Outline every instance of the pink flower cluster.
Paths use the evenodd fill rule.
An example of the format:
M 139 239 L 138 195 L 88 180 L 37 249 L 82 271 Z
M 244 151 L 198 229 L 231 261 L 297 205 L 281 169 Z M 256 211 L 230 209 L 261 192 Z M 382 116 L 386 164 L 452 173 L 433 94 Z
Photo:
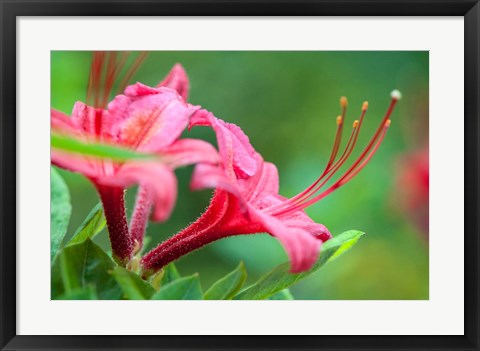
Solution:
M 114 259 L 121 265 L 128 265 L 143 245 L 143 237 L 148 220 L 164 221 L 169 217 L 177 198 L 177 184 L 174 168 L 195 163 L 191 184 L 192 189 L 215 188 L 209 207 L 196 221 L 143 256 L 140 261 L 143 278 L 147 278 L 172 261 L 216 240 L 236 235 L 266 232 L 278 239 L 284 247 L 291 261 L 291 272 L 296 273 L 308 270 L 318 258 L 322 243 L 332 238 L 327 228 L 309 218 L 304 210 L 353 178 L 367 163 L 379 147 L 390 124 L 390 116 L 400 96 L 398 91 L 393 91 L 390 105 L 376 132 L 361 154 L 337 181 L 325 189 L 326 184 L 349 158 L 356 143 L 368 105 L 364 103 L 359 120 L 354 121 L 352 131 L 343 153 L 338 157 L 347 108 L 346 98 L 341 99 L 342 114 L 337 118 L 337 133 L 329 162 L 321 175 L 311 186 L 289 200 L 280 195 L 278 171 L 274 164 L 265 161 L 253 147 L 248 138 L 238 126 L 223 121 L 210 112 L 187 102 L 189 82 L 183 67 L 177 64 L 162 82 L 153 88 L 139 83 L 123 87 L 139 65 L 140 59 L 133 66 L 119 85 L 124 91 L 107 104 L 108 97 L 126 62 L 125 57 L 112 52 L 95 52 L 91 69 L 87 103 L 77 102 L 70 117 L 52 108 L 51 117 L 52 130 L 87 142 L 92 141 L 125 147 L 136 151 L 159 154 L 159 159 L 143 161 L 133 160 L 122 162 L 52 150 L 52 165 L 85 175 L 95 186 L 103 204 Z M 213 129 L 217 137 L 218 150 L 203 140 L 179 138 L 184 130 L 196 126 L 206 126 Z M 139 188 L 132 218 L 128 224 L 125 210 L 124 197 L 125 189 L 137 183 Z

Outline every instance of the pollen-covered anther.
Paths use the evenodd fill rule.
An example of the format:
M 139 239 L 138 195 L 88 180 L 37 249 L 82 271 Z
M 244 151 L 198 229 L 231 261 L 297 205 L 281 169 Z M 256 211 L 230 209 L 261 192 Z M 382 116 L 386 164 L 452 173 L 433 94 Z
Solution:
M 341 125 L 343 123 L 343 119 L 342 116 L 338 116 L 336 119 L 336 121 L 337 125 Z
M 390 119 L 387 119 L 384 126 L 387 128 L 390 127 L 391 121 Z
M 368 101 L 364 101 L 366 102 L 363 102 L 362 107 L 362 112 L 365 112 L 368 108 Z
M 343 95 L 340 99 L 340 105 L 342 108 L 346 108 L 348 104 L 347 98 L 344 96 Z
M 392 91 L 390 95 L 391 95 L 391 98 L 397 101 L 401 99 L 402 97 L 402 96 L 401 92 L 397 89 L 396 89 Z
M 357 121 L 356 119 L 353 123 L 353 127 L 354 129 L 358 127 L 359 123 L 358 119 Z

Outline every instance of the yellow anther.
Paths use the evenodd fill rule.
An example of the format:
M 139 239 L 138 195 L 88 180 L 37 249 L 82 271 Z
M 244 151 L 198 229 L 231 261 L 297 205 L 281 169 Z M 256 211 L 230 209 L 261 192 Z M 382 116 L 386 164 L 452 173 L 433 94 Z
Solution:
M 390 126 L 391 122 L 391 121 L 389 118 L 385 123 L 385 127 L 389 128 L 388 127 Z
M 342 116 L 338 116 L 336 120 L 337 125 L 341 125 L 343 123 L 343 119 Z
M 354 128 L 358 127 L 359 123 L 358 119 L 357 121 L 356 119 L 353 123 L 353 128 Z
M 343 95 L 340 99 L 340 104 L 342 108 L 346 108 L 348 104 L 347 98 L 344 96 Z
M 368 108 L 368 101 L 364 101 L 366 102 L 363 102 L 362 109 L 362 111 L 366 111 Z

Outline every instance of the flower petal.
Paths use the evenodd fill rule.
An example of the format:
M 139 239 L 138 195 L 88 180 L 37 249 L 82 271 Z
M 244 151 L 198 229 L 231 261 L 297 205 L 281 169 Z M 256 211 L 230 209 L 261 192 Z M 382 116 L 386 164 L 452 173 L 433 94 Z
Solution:
M 331 234 L 325 225 L 318 223 L 314 222 L 309 216 L 304 213 L 299 212 L 294 216 L 286 218 L 281 219 L 283 223 L 289 227 L 294 228 L 300 228 L 310 233 L 311 235 L 324 242 L 332 238 Z
M 214 147 L 209 143 L 202 140 L 184 138 L 186 139 L 180 139 L 176 141 L 171 145 L 161 151 L 163 159 L 170 167 L 174 168 L 202 162 L 203 163 L 209 163 L 214 164 L 220 162 L 220 156 Z
M 126 89 L 126 95 L 119 95 L 108 105 L 108 119 L 110 124 L 108 128 L 113 137 L 118 137 L 119 141 L 125 145 L 143 151 L 160 151 L 174 142 L 180 135 L 187 125 L 190 117 L 199 108 L 186 103 L 174 90 L 166 88 L 151 88 L 138 83 Z
M 53 109 L 51 109 L 51 128 L 56 131 L 63 132 L 76 133 L 77 129 L 70 117 L 69 117 L 65 114 L 57 110 Z
M 79 129 L 91 135 L 100 135 L 102 131 L 102 124 L 103 110 L 92 107 L 81 102 L 76 102 L 72 112 L 71 119 L 74 125 Z
M 229 123 L 217 118 L 212 114 L 204 110 L 200 110 L 192 116 L 191 126 L 198 125 L 209 125 L 214 129 L 217 138 L 219 151 L 223 161 L 227 175 L 233 179 L 237 178 L 244 179 L 254 175 L 260 166 L 259 161 L 259 155 L 251 145 L 248 138 L 239 127 L 234 124 Z
M 227 191 L 233 194 L 239 198 L 239 200 L 243 201 L 243 198 L 241 194 L 240 190 L 225 174 L 222 168 L 215 166 L 207 164 L 198 164 L 195 168 L 193 173 L 192 178 L 190 185 L 192 190 L 198 190 L 207 188 L 220 189 Z
M 140 97 L 150 95 L 154 95 L 159 93 L 159 89 L 145 85 L 141 83 L 137 82 L 137 83 L 130 85 L 125 88 L 124 94 L 128 97 Z
M 131 163 L 123 165 L 114 175 L 95 179 L 100 184 L 114 186 L 118 186 L 127 187 L 136 184 L 140 184 L 151 191 L 154 207 L 151 218 L 155 221 L 165 221 L 170 215 L 173 209 L 177 195 L 177 180 L 172 170 L 164 165 L 150 162 L 144 162 L 142 163 Z
M 92 178 L 96 177 L 98 175 L 97 171 L 98 167 L 94 160 L 87 159 L 86 157 L 69 153 L 60 152 L 53 149 L 51 151 L 51 163 L 54 165 L 72 172 L 77 172 L 82 174 L 87 177 Z
M 309 232 L 313 236 L 319 239 L 324 242 L 332 238 L 330 231 L 323 224 L 317 223 L 310 218 L 303 210 L 299 210 L 294 212 L 278 216 L 277 218 L 289 227 L 296 228 L 300 228 Z M 265 201 L 270 201 L 266 207 L 280 204 L 282 202 L 288 199 L 278 194 L 272 194 L 269 196 L 267 196 Z
M 266 198 L 270 195 L 277 195 L 279 190 L 279 180 L 278 171 L 275 165 L 269 162 L 263 162 L 263 160 L 259 160 L 261 168 L 254 177 L 252 177 L 246 180 L 238 179 L 239 186 L 242 190 L 242 194 L 247 200 L 251 204 L 257 208 L 261 209 L 268 206 L 265 203 Z
M 251 217 L 260 221 L 268 232 L 279 240 L 284 247 L 291 261 L 291 267 L 290 271 L 293 273 L 297 273 L 305 271 L 311 268 L 318 258 L 322 241 L 317 238 L 307 231 L 303 229 L 290 227 L 278 219 L 274 217 L 254 209 L 250 213 Z
M 157 87 L 165 87 L 173 89 L 177 91 L 180 96 L 187 102 L 189 90 L 189 80 L 185 70 L 182 65 L 177 63 L 173 67 L 169 73 L 164 80 L 157 85 Z

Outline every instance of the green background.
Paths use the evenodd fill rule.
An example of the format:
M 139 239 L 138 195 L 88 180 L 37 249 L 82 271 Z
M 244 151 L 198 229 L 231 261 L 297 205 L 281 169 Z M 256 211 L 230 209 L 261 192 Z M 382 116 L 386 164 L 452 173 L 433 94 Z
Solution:
M 391 91 L 397 87 L 404 95 L 393 115 L 391 127 L 380 149 L 363 171 L 352 181 L 308 209 L 307 213 L 316 221 L 325 224 L 334 235 L 350 229 L 362 230 L 367 233 L 351 252 L 290 289 L 296 299 L 428 299 L 428 238 L 398 205 L 403 189 L 397 185 L 396 179 L 402 170 L 398 162 L 403 156 L 421 147 L 428 140 L 428 52 L 152 52 L 133 79 L 148 85 L 157 85 L 175 63 L 180 62 L 187 71 L 191 82 L 190 102 L 204 107 L 220 118 L 239 125 L 249 137 L 252 144 L 265 159 L 276 164 L 280 175 L 280 194 L 290 197 L 301 191 L 319 176 L 329 157 L 336 128 L 335 120 L 340 111 L 339 97 L 348 96 L 349 106 L 345 132 L 349 133 L 351 121 L 359 117 L 362 101 L 369 100 L 369 108 L 364 127 L 349 165 L 373 135 L 389 104 Z M 247 284 L 288 258 L 277 240 L 265 234 L 228 238 L 214 243 L 179 260 L 177 266 L 182 274 L 190 274 L 198 271 L 204 288 L 234 268 L 240 259 L 244 261 L 249 275 Z M 91 53 L 87 52 L 51 52 L 51 106 L 69 114 L 76 100 L 85 101 Z M 174 213 L 166 223 L 148 225 L 148 235 L 152 237 L 150 247 L 170 236 L 196 219 L 207 206 L 212 191 L 190 192 L 188 186 L 192 167 L 176 170 L 179 180 L 179 197 Z M 69 230 L 71 234 L 98 201 L 94 188 L 82 175 L 61 171 L 71 191 L 73 211 Z M 189 137 L 203 138 L 216 143 L 212 130 L 198 127 L 184 134 Z M 127 192 L 128 209 L 130 214 L 135 195 L 135 188 Z M 95 240 L 102 245 L 108 245 L 105 232 Z

